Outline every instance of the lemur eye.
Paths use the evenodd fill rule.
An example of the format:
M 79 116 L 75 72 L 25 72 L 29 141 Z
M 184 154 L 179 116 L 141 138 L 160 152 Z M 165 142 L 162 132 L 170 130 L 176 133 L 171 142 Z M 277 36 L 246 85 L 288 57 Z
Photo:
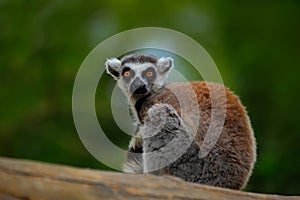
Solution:
M 125 71 L 127 72 L 124 72 L 123 76 L 128 77 L 132 74 L 131 73 L 130 71 Z
M 148 77 L 152 77 L 154 73 L 150 71 L 146 73 L 147 78 Z

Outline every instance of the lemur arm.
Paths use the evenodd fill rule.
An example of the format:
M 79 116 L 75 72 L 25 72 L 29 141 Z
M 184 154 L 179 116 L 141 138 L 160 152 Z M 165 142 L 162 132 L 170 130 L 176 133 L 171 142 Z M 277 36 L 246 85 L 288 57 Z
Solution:
M 188 157 L 193 157 L 198 155 L 187 155 L 191 153 L 191 151 L 186 151 L 193 146 L 194 150 L 197 148 L 194 140 L 194 136 L 185 124 L 182 119 L 178 115 L 174 108 L 168 104 L 156 104 L 149 109 L 146 116 L 144 124 L 141 126 L 140 133 L 143 138 L 143 173 L 162 174 L 173 174 L 182 173 L 177 171 L 181 169 L 176 165 L 186 163 L 188 160 L 182 160 Z M 198 154 L 198 150 L 192 152 Z
M 137 126 L 135 130 L 134 134 L 131 140 L 130 139 L 129 147 L 126 158 L 126 160 L 122 168 L 123 168 L 123 171 L 129 173 L 143 173 L 142 152 L 143 154 L 143 142 L 140 133 L 139 126 Z

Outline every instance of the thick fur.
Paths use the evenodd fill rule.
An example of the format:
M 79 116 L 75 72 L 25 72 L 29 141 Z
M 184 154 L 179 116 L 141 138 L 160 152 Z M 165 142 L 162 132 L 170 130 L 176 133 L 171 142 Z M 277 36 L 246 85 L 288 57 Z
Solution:
M 234 189 L 240 189 L 244 187 L 248 180 L 256 160 L 256 152 L 255 141 L 248 116 L 244 108 L 237 97 L 227 89 L 225 89 L 227 99 L 226 106 L 226 116 L 224 126 L 218 142 L 204 159 L 199 157 L 200 146 L 202 143 L 210 123 L 212 104 L 211 106 L 210 92 L 224 89 L 222 85 L 213 83 L 199 82 L 192 82 L 190 83 L 173 83 L 156 93 L 148 97 L 143 104 L 139 113 L 142 123 L 140 130 L 138 130 L 137 137 L 141 136 L 146 137 L 142 142 L 141 139 L 134 140 L 131 147 L 137 146 L 134 152 L 144 152 L 143 157 L 140 157 L 133 167 L 128 170 L 128 164 L 126 164 L 127 171 L 139 173 L 151 171 L 162 162 L 167 162 L 171 152 L 175 153 L 179 151 L 178 149 L 186 144 L 191 144 L 185 153 L 175 161 L 168 166 L 151 172 L 155 174 L 167 174 L 176 176 L 190 182 L 194 182 Z M 181 109 L 175 95 L 170 91 L 177 90 L 184 91 L 190 84 L 197 95 L 199 110 L 201 115 L 197 132 L 196 139 L 190 143 L 191 136 L 186 129 L 186 123 L 180 116 Z M 176 137 L 177 147 L 173 149 L 162 149 Z M 155 150 L 160 154 L 149 154 L 152 156 L 145 156 L 145 153 L 154 152 Z M 159 130 L 159 134 L 154 134 L 156 128 Z M 128 163 L 132 163 L 132 160 L 128 156 Z M 190 98 L 188 94 L 185 101 L 189 101 Z M 222 97 L 220 96 L 220 102 Z
M 123 168 L 124 172 L 137 173 L 148 173 L 160 175 L 166 174 L 179 177 L 187 181 L 234 189 L 240 189 L 244 187 L 250 177 L 256 158 L 256 151 L 255 140 L 248 116 L 238 97 L 222 85 L 214 83 L 200 82 L 176 83 L 166 84 L 167 76 L 173 65 L 173 58 L 157 58 L 151 55 L 139 54 L 133 54 L 123 57 L 120 61 L 116 58 L 108 59 L 106 63 L 106 71 L 116 79 L 119 86 L 129 100 L 136 127 L 135 133 L 130 143 L 127 158 Z M 131 86 L 138 83 L 146 89 L 144 94 L 138 94 L 131 91 Z M 206 148 L 207 140 L 211 135 L 207 133 L 213 123 L 213 140 L 208 140 L 212 148 Z M 155 76 L 150 79 L 144 76 L 145 72 L 151 69 Z M 132 78 L 128 78 L 123 75 L 125 70 L 131 70 Z M 221 119 L 224 113 L 225 121 Z M 219 129 L 220 135 L 215 135 Z

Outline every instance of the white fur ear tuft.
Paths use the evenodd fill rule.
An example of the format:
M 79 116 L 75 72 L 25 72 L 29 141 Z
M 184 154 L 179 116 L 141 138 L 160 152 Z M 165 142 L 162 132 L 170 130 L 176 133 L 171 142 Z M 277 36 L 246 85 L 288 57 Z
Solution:
M 107 59 L 107 61 L 105 63 L 107 73 L 111 75 L 116 79 L 119 79 L 121 71 L 121 61 L 116 58 L 110 58 L 112 59 Z
M 158 59 L 157 62 L 157 66 L 160 73 L 168 73 L 173 66 L 173 59 L 170 57 L 162 57 Z

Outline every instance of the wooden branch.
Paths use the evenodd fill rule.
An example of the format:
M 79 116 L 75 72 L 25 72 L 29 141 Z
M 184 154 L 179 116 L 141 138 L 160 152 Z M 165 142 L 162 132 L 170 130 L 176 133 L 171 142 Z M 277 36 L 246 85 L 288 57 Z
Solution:
M 76 200 L 113 199 L 128 199 L 132 200 L 161 199 L 181 199 L 221 200 L 219 199 L 230 200 L 236 199 L 243 200 L 256 199 L 260 200 L 264 199 L 281 200 L 293 200 L 300 199 L 300 197 L 294 197 L 260 194 L 250 193 L 225 189 L 196 184 L 188 183 L 176 178 L 168 176 L 161 177 L 157 176 L 147 175 L 128 174 L 87 169 L 81 169 L 73 167 L 42 163 L 38 162 L 6 158 L 0 158 L 0 200 L 34 200 L 41 199 L 45 200 L 56 199 Z

